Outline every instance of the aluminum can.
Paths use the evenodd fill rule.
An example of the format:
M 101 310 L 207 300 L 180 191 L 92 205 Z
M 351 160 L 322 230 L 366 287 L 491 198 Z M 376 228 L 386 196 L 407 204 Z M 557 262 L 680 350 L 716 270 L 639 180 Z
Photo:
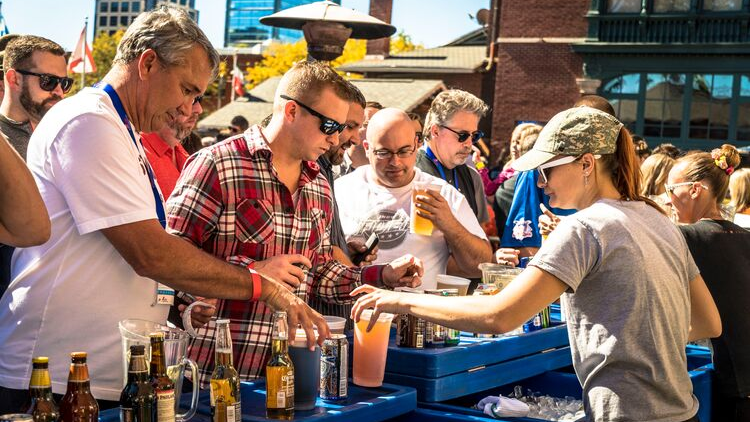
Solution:
M 33 416 L 29 414 L 16 413 L 14 414 L 10 414 L 0 415 L 0 422 L 33 422 Z
M 345 335 L 341 334 L 332 334 L 331 337 L 325 340 L 321 348 L 320 390 L 319 395 L 321 399 L 329 401 L 345 400 L 348 396 L 348 350 L 349 344 Z
M 426 321 L 412 315 L 406 314 L 399 315 L 397 322 L 397 345 L 400 347 L 405 347 L 421 349 L 424 348 L 425 327 Z
M 455 329 L 445 328 L 445 337 L 444 341 L 445 347 L 457 346 L 460 341 L 460 331 Z M 442 289 L 442 295 L 452 297 L 458 297 L 458 289 Z
M 540 312 L 532 317 L 532 318 L 523 325 L 523 332 L 526 333 L 537 331 L 543 328 L 542 325 L 542 313 Z

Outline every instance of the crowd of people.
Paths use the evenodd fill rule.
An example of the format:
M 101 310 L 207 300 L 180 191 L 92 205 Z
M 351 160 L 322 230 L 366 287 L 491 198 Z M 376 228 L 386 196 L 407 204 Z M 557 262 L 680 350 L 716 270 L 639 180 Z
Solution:
M 31 34 L 0 37 L 4 92 L 0 106 L 0 228 L 2 295 L 0 310 L 0 414 L 25 410 L 32 356 L 49 355 L 53 393 L 65 393 L 69 352 L 88 351 L 92 391 L 103 409 L 116 406 L 123 383 L 118 321 L 131 318 L 180 324 L 187 305 L 174 292 L 188 292 L 211 306 L 193 306 L 190 317 L 197 332 L 187 352 L 200 365 L 200 386 L 206 388 L 212 370 L 216 318 L 231 320 L 235 366 L 243 380 L 261 376 L 269 353 L 273 310 L 287 311 L 290 327 L 302 326 L 311 347 L 330 334 L 323 315 L 358 318 L 363 311 L 406 313 L 468 332 L 502 333 L 511 331 L 559 298 L 567 318 L 574 365 L 584 390 L 585 411 L 591 420 L 696 421 L 697 403 L 688 377 L 685 347 L 689 341 L 711 338 L 717 379 L 713 408 L 721 421 L 750 419 L 750 329 L 741 311 L 750 298 L 750 170 L 741 168 L 738 149 L 728 144 L 708 152 L 681 152 L 669 144 L 650 150 L 645 139 L 630 134 L 605 98 L 588 95 L 542 124 L 518 124 L 509 141 L 510 159 L 492 170 L 475 147 L 485 136 L 478 123 L 490 110 L 480 98 L 455 88 L 436 95 L 425 118 L 374 102 L 325 63 L 305 61 L 294 64 L 277 85 L 271 116 L 259 123 L 236 116 L 224 141 L 202 140 L 192 133 L 200 116 L 202 95 L 218 69 L 219 55 L 192 19 L 179 9 L 164 7 L 141 14 L 125 32 L 110 71 L 99 83 L 63 100 L 74 81 L 67 76 L 63 48 L 51 41 Z M 514 267 L 522 257 L 533 257 L 522 274 L 497 295 L 447 298 L 398 291 L 402 288 L 434 289 L 438 273 L 479 279 L 479 264 L 493 261 Z M 412 213 L 432 223 L 431 237 L 412 231 Z M 379 247 L 368 251 L 364 242 L 374 234 Z M 415 185 L 430 187 L 413 195 Z

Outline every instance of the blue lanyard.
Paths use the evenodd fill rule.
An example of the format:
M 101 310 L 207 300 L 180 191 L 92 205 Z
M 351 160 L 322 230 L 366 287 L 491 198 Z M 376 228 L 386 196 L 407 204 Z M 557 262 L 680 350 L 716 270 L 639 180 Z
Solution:
M 442 179 L 447 181 L 446 175 L 443 166 L 428 146 L 426 149 L 426 156 L 431 160 L 438 170 L 440 174 Z M 455 167 L 452 171 L 453 181 L 454 187 L 459 190 Z
M 138 146 L 138 142 L 133 132 L 123 105 L 116 91 L 108 84 L 97 83 L 93 87 L 101 88 L 108 94 L 118 114 L 126 128 L 137 150 L 139 150 Z M 162 198 L 156 186 L 155 179 L 150 165 L 146 159 L 144 165 L 148 174 L 156 206 L 156 211 L 158 219 L 162 227 L 166 228 L 166 220 L 165 211 Z

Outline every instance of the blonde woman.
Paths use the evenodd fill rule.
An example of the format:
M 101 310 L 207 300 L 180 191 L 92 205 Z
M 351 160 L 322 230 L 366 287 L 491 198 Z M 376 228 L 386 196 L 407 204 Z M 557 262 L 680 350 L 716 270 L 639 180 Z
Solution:
M 731 199 L 731 204 L 735 209 L 734 223 L 749 230 L 750 228 L 750 169 L 745 168 L 735 171 L 730 177 L 729 188 Z

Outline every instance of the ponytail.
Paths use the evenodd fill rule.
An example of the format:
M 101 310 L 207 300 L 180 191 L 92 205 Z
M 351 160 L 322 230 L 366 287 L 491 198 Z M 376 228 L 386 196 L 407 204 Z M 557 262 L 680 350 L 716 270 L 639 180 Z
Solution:
M 664 210 L 655 202 L 647 197 L 641 195 L 641 180 L 640 161 L 636 154 L 632 138 L 628 130 L 623 127 L 620 131 L 617 141 L 616 149 L 614 154 L 603 155 L 599 160 L 610 173 L 614 185 L 620 194 L 622 200 L 637 201 L 642 201 L 653 207 L 663 214 L 665 214 Z

